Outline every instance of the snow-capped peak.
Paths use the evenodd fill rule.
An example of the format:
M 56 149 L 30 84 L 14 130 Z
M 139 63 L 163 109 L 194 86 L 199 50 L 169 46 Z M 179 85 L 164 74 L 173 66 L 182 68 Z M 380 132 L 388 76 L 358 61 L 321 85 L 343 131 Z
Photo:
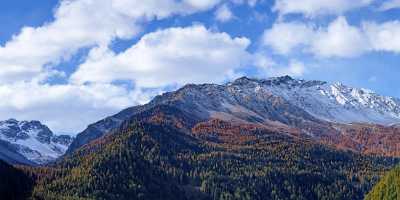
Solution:
M 20 121 L 13 119 L 8 119 L 10 120 L 0 121 L 0 140 L 7 142 L 14 146 L 17 152 L 25 157 L 29 160 L 39 164 L 42 164 L 53 160 L 64 154 L 69 145 L 72 141 L 72 137 L 65 135 L 59 135 L 61 136 L 54 135 L 52 131 L 46 126 L 42 124 L 38 121 Z
M 283 76 L 262 80 L 243 77 L 233 82 L 228 84 L 228 86 L 246 87 L 254 87 L 256 92 L 261 92 L 266 91 L 278 96 L 282 97 L 291 103 L 303 109 L 318 118 L 330 121 L 345 123 L 360 122 L 384 124 L 386 125 L 400 122 L 400 100 L 393 97 L 382 96 L 370 90 L 362 88 L 360 89 L 347 86 L 341 83 L 330 83 L 322 81 L 311 81 L 296 79 L 289 76 Z

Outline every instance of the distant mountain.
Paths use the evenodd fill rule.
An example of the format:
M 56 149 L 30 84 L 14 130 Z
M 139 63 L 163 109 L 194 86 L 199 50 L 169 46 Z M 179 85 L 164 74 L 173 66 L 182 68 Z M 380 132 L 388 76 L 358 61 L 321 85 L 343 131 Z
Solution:
M 294 128 L 301 134 L 339 147 L 369 153 L 380 152 L 384 147 L 377 144 L 371 144 L 372 149 L 359 150 L 359 146 L 365 146 L 365 141 L 359 140 L 353 142 L 348 133 L 348 124 L 376 124 L 387 126 L 400 122 L 400 100 L 395 98 L 382 96 L 368 90 L 349 87 L 339 83 L 331 84 L 321 81 L 310 81 L 294 79 L 287 76 L 267 79 L 254 79 L 243 77 L 224 85 L 208 84 L 195 85 L 190 84 L 176 91 L 167 93 L 156 97 L 149 104 L 128 108 L 115 115 L 88 126 L 86 130 L 79 134 L 67 151 L 69 153 L 118 127 L 126 120 L 145 111 L 161 105 L 171 105 L 194 116 L 202 121 L 213 119 L 219 119 L 227 121 L 254 123 L 265 126 L 285 129 Z M 394 148 L 387 152 L 383 151 L 384 155 L 400 153 Z M 392 132 L 396 133 L 400 130 L 394 126 Z M 387 135 L 382 137 L 388 139 L 392 137 Z M 397 135 L 396 141 L 400 141 Z
M 38 121 L 18 121 L 14 119 L 10 119 L 5 121 L 0 121 L 0 158 L 12 164 L 44 164 L 54 160 L 64 154 L 73 139 L 67 135 L 54 135 L 52 131 L 49 128 Z

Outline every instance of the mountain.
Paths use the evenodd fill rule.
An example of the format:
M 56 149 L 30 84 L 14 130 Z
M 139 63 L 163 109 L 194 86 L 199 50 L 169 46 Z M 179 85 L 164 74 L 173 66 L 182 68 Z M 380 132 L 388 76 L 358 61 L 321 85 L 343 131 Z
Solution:
M 323 82 L 296 80 L 289 77 L 280 77 L 264 80 L 242 78 L 224 85 L 210 84 L 188 85 L 176 91 L 157 96 L 147 104 L 126 109 L 119 113 L 91 125 L 75 139 L 66 155 L 47 166 L 17 168 L 24 172 L 32 182 L 31 199 L 222 199 L 363 199 L 383 173 L 399 163 L 397 145 L 400 140 L 399 126 L 392 123 L 395 119 L 395 109 L 365 108 L 370 113 L 374 110 L 374 116 L 393 116 L 393 119 L 377 124 L 378 120 L 366 123 L 363 119 L 351 123 L 332 118 L 328 119 L 307 109 L 311 105 L 299 103 L 302 98 L 289 98 L 289 91 L 311 90 L 328 84 Z M 325 109 L 325 114 L 340 109 L 346 109 L 357 114 L 359 107 L 342 104 L 335 97 L 326 97 L 326 105 L 338 102 L 335 109 Z M 321 90 L 315 90 L 315 99 Z M 304 91 L 306 97 L 311 95 Z M 318 102 L 313 106 L 321 106 Z
M 379 141 L 366 139 L 354 140 L 350 133 L 352 129 L 370 124 L 376 124 L 386 127 L 400 122 L 400 100 L 395 98 L 382 96 L 368 90 L 352 88 L 339 83 L 331 84 L 321 81 L 310 81 L 294 79 L 288 76 L 260 80 L 243 77 L 224 85 L 210 84 L 203 84 L 199 85 L 189 84 L 178 90 L 155 97 L 151 102 L 145 105 L 128 108 L 117 114 L 91 125 L 84 131 L 78 134 L 66 153 L 71 153 L 80 147 L 120 126 L 122 122 L 145 111 L 161 105 L 171 105 L 183 111 L 190 113 L 203 121 L 215 118 L 228 121 L 255 123 L 260 125 L 282 129 L 294 128 L 305 137 L 311 137 L 324 143 L 339 147 L 367 153 L 382 153 L 386 155 L 400 155 L 399 151 L 393 142 L 387 150 Z M 385 141 L 390 142 L 394 136 L 400 143 L 399 130 L 396 126 L 392 126 L 392 135 L 385 135 L 380 132 Z
M 392 200 L 399 199 L 400 195 L 400 167 L 396 167 L 385 175 L 373 188 L 370 192 L 366 195 L 365 200 L 377 200 L 375 199 L 384 200 Z
M 10 119 L 5 121 L 0 121 L 0 158 L 12 164 L 43 164 L 54 160 L 64 154 L 73 139 L 69 136 L 65 135 L 54 135 L 52 131 L 49 128 L 38 121 L 18 121 L 14 119 Z

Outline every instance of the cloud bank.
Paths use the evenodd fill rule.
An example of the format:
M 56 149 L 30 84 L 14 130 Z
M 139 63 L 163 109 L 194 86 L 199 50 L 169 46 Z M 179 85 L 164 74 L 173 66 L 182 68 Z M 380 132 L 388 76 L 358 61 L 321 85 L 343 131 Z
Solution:
M 311 25 L 303 22 L 279 22 L 273 25 L 271 29 L 265 30 L 262 41 L 264 46 L 270 47 L 275 53 L 283 55 L 288 55 L 296 50 L 311 54 L 317 57 L 324 58 L 347 58 L 356 57 L 369 52 L 379 52 L 400 53 L 400 40 L 397 36 L 400 32 L 400 21 L 392 21 L 381 23 L 366 21 L 362 23 L 361 27 L 354 26 L 349 24 L 345 17 L 341 16 L 332 21 L 327 27 L 320 27 L 315 25 Z

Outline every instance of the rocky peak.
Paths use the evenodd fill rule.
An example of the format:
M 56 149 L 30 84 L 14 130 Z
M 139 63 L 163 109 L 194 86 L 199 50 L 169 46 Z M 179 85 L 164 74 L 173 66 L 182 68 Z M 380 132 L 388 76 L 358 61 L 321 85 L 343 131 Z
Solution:
M 294 88 L 300 87 L 301 88 L 305 88 L 317 86 L 321 86 L 327 84 L 327 82 L 323 81 L 313 80 L 307 81 L 309 80 L 297 79 L 293 78 L 290 76 L 286 75 L 286 76 L 267 78 L 269 79 L 258 79 L 246 77 L 241 77 L 230 83 L 228 83 L 228 86 L 241 86 L 254 87 L 263 86 L 272 87 L 270 86 L 277 87 L 284 87 L 289 89 Z
M 66 135 L 58 136 L 54 135 L 52 131 L 45 125 L 38 121 L 19 121 L 15 119 L 9 119 L 4 121 L 0 121 L 0 141 L 13 145 L 16 149 L 17 153 L 21 154 L 29 160 L 39 164 L 45 163 L 53 160 L 62 155 L 66 150 L 69 145 L 72 141 L 71 137 Z
M 287 76 L 275 77 L 268 79 L 270 80 L 275 84 L 277 85 L 282 84 L 286 84 L 295 82 L 298 81 L 294 79 L 290 76 L 286 75 Z
M 235 85 L 239 86 L 242 85 L 246 85 L 251 84 L 258 83 L 258 80 L 256 79 L 254 79 L 244 76 L 242 77 L 241 77 L 237 79 L 230 83 L 227 84 L 230 85 Z

